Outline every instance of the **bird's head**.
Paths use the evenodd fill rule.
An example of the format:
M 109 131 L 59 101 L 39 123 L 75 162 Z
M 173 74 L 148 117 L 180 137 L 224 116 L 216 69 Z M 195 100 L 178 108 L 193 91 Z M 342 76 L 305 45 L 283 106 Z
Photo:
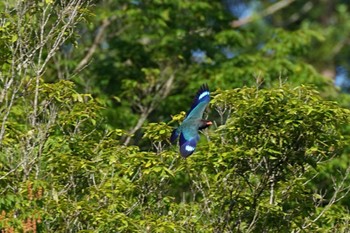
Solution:
M 201 130 L 206 128 L 210 126 L 211 124 L 212 126 L 212 122 L 208 120 L 203 120 L 203 118 L 200 122 L 199 128 L 197 129 Z

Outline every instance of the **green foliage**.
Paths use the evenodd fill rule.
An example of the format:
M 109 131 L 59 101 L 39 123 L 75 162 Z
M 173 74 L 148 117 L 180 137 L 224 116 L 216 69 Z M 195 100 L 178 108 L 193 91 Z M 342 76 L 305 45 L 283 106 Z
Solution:
M 230 23 L 234 18 L 221 2 L 204 1 L 187 3 L 189 1 L 177 0 L 175 1 L 148 1 L 140 3 L 126 2 L 119 4 L 108 2 L 98 5 L 99 12 L 94 22 L 97 32 L 102 21 L 110 22 L 110 26 L 106 30 L 106 36 L 102 42 L 102 46 L 96 50 L 93 63 L 74 78 L 81 88 L 106 100 L 108 107 L 106 113 L 109 122 L 113 127 L 130 129 L 137 124 L 137 121 L 148 108 L 151 101 L 157 99 L 154 109 L 149 115 L 148 120 L 154 122 L 169 120 L 169 115 L 184 110 L 182 105 L 188 105 L 194 90 L 205 81 L 213 88 L 232 88 L 255 85 L 257 79 L 261 79 L 264 87 L 269 87 L 286 82 L 297 85 L 308 83 L 312 83 L 320 87 L 327 87 L 330 83 L 305 61 L 305 57 L 311 50 L 313 43 L 324 39 L 322 32 L 309 28 L 297 30 L 291 32 L 282 28 L 259 27 L 231 29 Z M 159 87 L 172 76 L 176 77 L 172 86 L 173 92 L 161 96 Z M 80 46 L 90 47 L 96 33 L 92 32 L 84 37 L 90 36 L 90 40 L 82 40 Z M 111 99 L 116 95 L 121 101 L 117 102 Z M 196 52 L 202 53 L 202 57 L 196 56 Z M 80 49 L 73 49 L 78 53 Z
M 346 232 L 349 227 L 348 196 L 350 191 L 349 140 L 349 95 L 338 93 L 331 81 L 318 73 L 340 64 L 339 60 L 347 57 L 347 33 L 350 23 L 347 6 L 342 3 L 330 9 L 333 22 L 324 23 L 320 18 L 324 6 L 314 6 L 315 10 L 305 11 L 309 3 L 298 1 L 272 13 L 267 8 L 241 27 L 231 27 L 236 20 L 229 1 L 190 1 L 181 0 L 149 1 L 95 1 L 92 9 L 89 1 L 40 1 L 5 1 L 0 3 L 0 224 L 1 232 L 296 232 Z M 208 83 L 212 92 L 212 99 L 206 116 L 214 122 L 213 126 L 201 133 L 201 139 L 194 154 L 184 160 L 179 154 L 177 145 L 170 145 L 169 138 L 172 131 L 184 118 L 196 90 L 202 83 Z M 252 10 L 271 5 L 278 4 L 270 1 L 258 1 Z
M 245 208 L 249 207 L 245 214 L 237 212 L 234 216 L 248 223 L 258 216 L 257 229 L 275 229 L 286 230 L 303 225 L 304 217 L 310 216 L 316 209 L 312 202 L 306 200 L 312 200 L 312 194 L 304 184 L 310 177 L 304 173 L 317 168 L 318 164 L 328 160 L 339 154 L 345 142 L 340 131 L 341 125 L 347 123 L 349 111 L 338 107 L 335 103 L 322 100 L 314 90 L 303 87 L 293 88 L 280 88 L 273 90 L 260 90 L 252 88 L 219 91 L 212 102 L 220 114 L 225 119 L 225 124 L 218 128 L 219 136 L 215 139 L 210 139 L 214 144 L 222 146 L 210 146 L 210 158 L 215 159 L 214 171 L 220 177 L 225 178 L 225 182 L 218 180 L 214 183 L 223 183 L 220 193 L 226 192 L 226 198 L 233 192 L 238 196 L 224 200 L 228 203 L 241 198 L 239 194 L 244 195 L 245 203 Z M 278 222 L 278 225 L 266 226 L 271 222 Z M 249 218 L 242 218 L 246 214 Z M 218 186 L 213 189 L 218 191 Z M 240 185 L 237 191 L 237 183 Z M 231 204 L 225 204 L 229 208 Z M 225 172 L 218 172 L 225 169 Z M 294 217 L 293 221 L 288 221 Z
M 316 194 L 305 184 L 310 178 L 308 174 L 323 161 L 338 155 L 344 141 L 339 129 L 348 119 L 348 110 L 342 109 L 332 102 L 325 101 L 312 89 L 303 87 L 262 90 L 251 88 L 217 91 L 211 103 L 212 108 L 216 109 L 224 123 L 209 134 L 210 141 L 199 145 L 196 153 L 186 160 L 180 158 L 177 152 L 168 149 L 166 141 L 172 129 L 164 123 L 151 123 L 146 126 L 144 138 L 150 140 L 158 153 L 141 151 L 137 146 L 123 146 L 119 140 L 126 133 L 121 130 L 105 131 L 102 126 L 101 107 L 91 96 L 76 93 L 71 82 L 63 81 L 54 84 L 41 83 L 40 88 L 39 104 L 41 114 L 38 118 L 37 127 L 33 129 L 26 122 L 21 120 L 26 112 L 14 111 L 10 116 L 7 126 L 16 131 L 8 131 L 0 158 L 5 166 L 1 168 L 1 185 L 3 190 L 0 203 L 2 228 L 11 229 L 29 229 L 34 226 L 45 231 L 60 231 L 88 229 L 98 231 L 168 231 L 203 231 L 207 232 L 242 231 L 280 230 L 301 229 L 306 223 L 305 218 L 318 214 L 319 209 L 311 199 Z M 328 219 L 333 218 L 330 212 L 310 225 L 307 229 L 316 229 L 327 223 Z M 22 109 L 29 105 L 26 98 L 22 98 L 13 109 Z M 179 120 L 182 116 L 174 116 L 173 122 Z M 7 156 L 10 151 L 12 156 Z
M 340 132 L 336 131 L 337 124 L 346 123 L 348 111 L 342 109 L 338 109 L 336 104 L 332 102 L 326 102 L 316 95 L 315 91 L 302 87 L 298 87 L 293 90 L 279 89 L 275 91 L 268 90 L 259 90 L 252 88 L 243 90 L 237 89 L 233 92 L 227 91 L 218 94 L 211 103 L 218 104 L 219 109 L 227 108 L 225 110 L 230 112 L 230 117 L 226 122 L 224 126 L 219 128 L 225 136 L 225 140 L 229 140 L 236 145 L 242 145 L 242 151 L 253 150 L 251 156 L 256 157 L 255 152 L 261 156 L 267 155 L 273 162 L 285 167 L 285 164 L 280 164 L 279 158 L 293 166 L 306 163 L 314 167 L 319 159 L 327 159 L 332 156 L 334 148 L 341 148 L 339 143 L 341 142 Z M 256 145 L 263 145 L 263 147 L 256 147 Z M 326 137 L 328 142 L 323 141 Z

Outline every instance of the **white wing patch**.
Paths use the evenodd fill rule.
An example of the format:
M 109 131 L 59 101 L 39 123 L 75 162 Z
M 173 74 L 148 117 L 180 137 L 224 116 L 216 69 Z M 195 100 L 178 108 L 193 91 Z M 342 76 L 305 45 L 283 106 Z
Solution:
M 186 145 L 185 150 L 190 152 L 195 150 L 195 148 L 189 145 Z
M 210 95 L 209 91 L 204 91 L 206 92 L 201 93 L 198 98 L 200 100 L 206 96 L 209 96 Z

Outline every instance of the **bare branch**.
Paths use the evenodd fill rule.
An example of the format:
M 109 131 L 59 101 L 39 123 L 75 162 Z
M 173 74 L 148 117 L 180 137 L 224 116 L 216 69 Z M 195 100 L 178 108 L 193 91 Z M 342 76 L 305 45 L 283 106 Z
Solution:
M 105 31 L 110 24 L 115 18 L 116 17 L 112 17 L 112 18 L 109 19 L 109 18 L 103 20 L 102 23 L 98 29 L 96 36 L 92 45 L 89 49 L 85 56 L 80 62 L 77 66 L 74 71 L 74 73 L 78 72 L 84 68 L 88 63 L 95 52 L 98 46 L 101 42 L 103 38 Z
M 158 83 L 159 87 L 158 86 L 157 90 L 159 94 L 154 96 L 154 97 L 151 102 L 148 106 L 140 106 L 140 109 L 142 109 L 142 111 L 139 119 L 135 126 L 129 131 L 130 135 L 125 139 L 124 145 L 128 145 L 134 133 L 140 129 L 145 121 L 146 121 L 150 113 L 155 109 L 157 105 L 160 101 L 168 96 L 170 92 L 175 75 L 173 74 L 172 73 L 165 83 L 162 84 Z M 148 88 L 150 89 L 148 91 L 150 95 L 152 92 L 152 88 Z
M 350 191 L 350 187 L 348 186 L 346 181 L 349 179 L 350 173 L 350 166 L 349 166 L 346 171 L 342 179 L 339 183 L 340 184 L 336 184 L 336 181 L 332 181 L 334 182 L 334 192 L 331 198 L 326 206 L 321 210 L 319 214 L 312 219 L 307 219 L 303 225 L 302 228 L 297 231 L 299 232 L 306 229 L 319 220 L 329 209 L 332 206 L 337 202 L 347 196 Z M 339 196 L 340 192 L 344 192 L 340 197 Z
M 274 13 L 286 7 L 295 1 L 296 0 L 282 0 L 278 2 L 277 2 L 270 6 L 265 9 L 258 17 L 254 16 L 249 16 L 245 18 L 233 21 L 231 24 L 232 27 L 235 28 L 242 26 L 249 23 L 253 21 L 257 18 L 260 18 L 265 17 Z

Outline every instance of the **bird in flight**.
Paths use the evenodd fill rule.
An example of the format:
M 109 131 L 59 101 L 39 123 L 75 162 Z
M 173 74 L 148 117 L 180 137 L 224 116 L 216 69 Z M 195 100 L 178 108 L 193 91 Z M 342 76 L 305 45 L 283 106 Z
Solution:
M 199 89 L 194 99 L 191 107 L 187 114 L 185 119 L 179 127 L 174 129 L 171 136 L 170 140 L 173 144 L 180 135 L 179 143 L 181 155 L 185 158 L 191 155 L 194 151 L 199 140 L 199 136 L 198 131 L 206 128 L 213 124 L 211 121 L 202 119 L 204 111 L 206 108 L 210 100 L 210 92 L 207 84 L 203 84 Z

